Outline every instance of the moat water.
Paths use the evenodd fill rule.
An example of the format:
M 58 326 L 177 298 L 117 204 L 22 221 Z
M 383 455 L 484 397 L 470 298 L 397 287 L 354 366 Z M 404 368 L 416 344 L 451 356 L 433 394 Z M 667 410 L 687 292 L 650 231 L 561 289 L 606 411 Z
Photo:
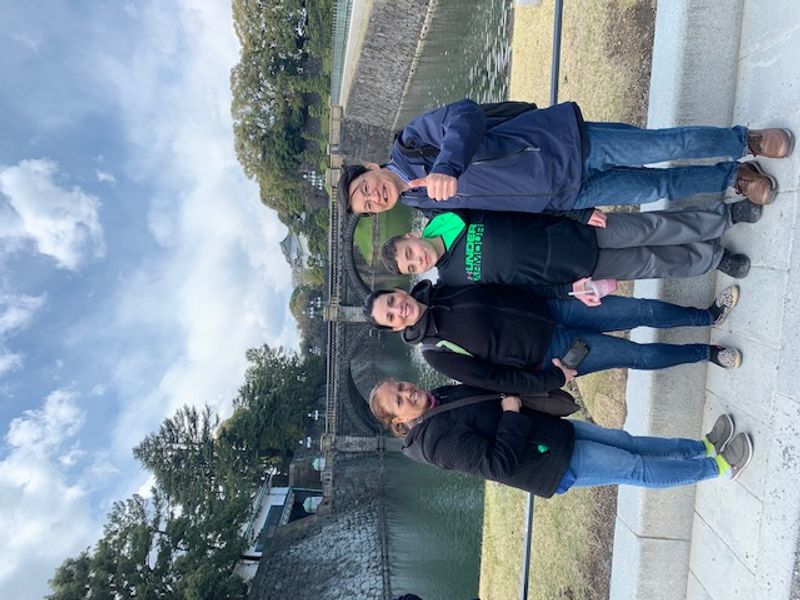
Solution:
M 427 600 L 466 600 L 477 596 L 480 568 L 484 483 L 474 478 L 419 465 L 399 455 L 390 453 L 386 460 L 387 476 L 387 512 L 391 583 L 394 595 L 412 592 Z M 481 102 L 502 100 L 507 98 L 513 0 L 438 0 L 428 33 L 398 119 L 401 125 L 417 114 L 467 96 Z M 376 366 L 381 373 L 399 378 L 411 378 L 430 386 L 445 380 L 431 371 L 393 334 L 381 334 L 382 352 Z

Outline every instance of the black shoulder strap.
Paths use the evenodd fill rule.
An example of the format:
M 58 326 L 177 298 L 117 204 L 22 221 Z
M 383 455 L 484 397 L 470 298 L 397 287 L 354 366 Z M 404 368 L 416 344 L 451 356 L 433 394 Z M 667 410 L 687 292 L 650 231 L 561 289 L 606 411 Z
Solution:
M 572 414 L 581 408 L 570 393 L 562 389 L 558 389 L 536 394 L 517 394 L 526 408 L 554 416 L 562 417 Z M 498 401 L 501 397 L 501 393 L 488 393 L 484 394 L 478 394 L 437 406 L 427 411 L 416 422 L 420 423 L 432 417 L 447 411 L 490 400 Z
M 432 417 L 447 411 L 460 408 L 481 402 L 500 399 L 500 393 L 491 393 L 489 394 L 480 394 L 464 398 L 443 404 L 441 404 L 427 411 L 420 417 L 420 421 L 426 420 Z

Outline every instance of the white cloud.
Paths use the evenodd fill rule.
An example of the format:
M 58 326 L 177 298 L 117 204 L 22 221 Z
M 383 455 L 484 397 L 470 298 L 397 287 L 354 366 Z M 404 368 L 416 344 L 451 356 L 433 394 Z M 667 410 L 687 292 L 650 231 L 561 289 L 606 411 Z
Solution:
M 96 177 L 99 182 L 112 184 L 116 183 L 116 178 L 113 174 L 97 169 L 95 172 Z
M 46 582 L 52 575 L 53 571 L 67 556 L 76 554 L 93 542 L 100 532 L 100 525 L 91 514 L 88 495 L 90 490 L 80 474 L 72 474 L 79 449 L 72 440 L 78 433 L 86 416 L 77 405 L 74 394 L 62 389 L 49 394 L 40 408 L 26 411 L 11 422 L 5 438 L 7 449 L 0 464 L 0 528 L 3 532 L 0 542 L 0 554 L 5 558 L 0 563 L 0 588 L 25 590 L 26 597 L 40 597 L 46 590 Z
M 22 364 L 22 356 L 19 354 L 9 352 L 0 348 L 0 376 L 19 368 Z
M 0 294 L 0 337 L 8 333 L 22 328 L 28 324 L 35 312 L 39 310 L 43 304 L 45 300 L 44 296 L 8 295 L 4 295 Z
M 229 72 L 239 58 L 239 46 L 233 31 L 229 4 L 186 0 L 177 8 L 155 3 L 137 6 L 137 18 L 145 29 L 139 39 L 146 40 L 131 56 L 102 58 L 101 68 L 113 86 L 135 157 L 125 173 L 129 179 L 145 179 L 157 184 L 146 219 L 151 233 L 164 250 L 164 259 L 156 265 L 150 263 L 131 275 L 120 293 L 114 324 L 140 330 L 143 324 L 170 332 L 170 341 L 178 345 L 173 358 L 150 374 L 154 385 L 136 396 L 136 404 L 124 409 L 114 433 L 120 448 L 128 448 L 139 441 L 148 428 L 182 404 L 215 403 L 226 407 L 242 380 L 245 349 L 266 342 L 295 347 L 297 340 L 296 326 L 287 309 L 291 288 L 289 268 L 281 257 L 278 244 L 287 231 L 274 214 L 261 204 L 256 184 L 246 179 L 235 157 L 230 107 Z M 121 362 L 115 374 L 118 386 L 129 388 L 141 375 L 141 361 Z
M 7 238 L 31 240 L 40 253 L 52 257 L 60 267 L 75 270 L 88 256 L 101 257 L 105 252 L 102 230 L 98 217 L 99 200 L 76 187 L 70 189 L 59 186 L 57 181 L 58 165 L 47 158 L 24 160 L 12 167 L 0 167 L 0 191 L 7 199 L 14 214 L 4 211 L 0 216 L 4 222 L 0 222 L 0 234 Z
M 23 362 L 23 356 L 6 348 L 8 337 L 15 332 L 20 330 L 27 326 L 36 312 L 41 308 L 45 301 L 45 296 L 10 295 L 0 293 L 0 376 L 20 368 Z
M 34 51 L 38 51 L 40 44 L 31 34 L 24 32 L 7 32 L 6 35 L 11 39 L 27 49 Z

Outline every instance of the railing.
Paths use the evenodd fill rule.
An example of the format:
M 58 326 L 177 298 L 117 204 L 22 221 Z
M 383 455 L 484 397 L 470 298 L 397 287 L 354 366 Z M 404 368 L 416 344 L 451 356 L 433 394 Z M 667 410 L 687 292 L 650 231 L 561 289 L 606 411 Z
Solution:
M 349 24 L 352 7 L 352 0 L 336 0 L 333 9 L 333 46 L 331 72 L 331 86 L 330 95 L 332 104 L 340 105 L 340 97 L 343 78 Z
M 525 514 L 525 531 L 523 543 L 522 564 L 519 599 L 527 600 L 529 587 L 531 545 L 533 529 L 534 495 L 528 492 Z M 551 106 L 558 103 L 558 84 L 560 72 L 560 56 L 563 9 L 563 0 L 555 0 L 555 8 L 553 32 L 553 44 L 551 70 L 550 99 Z

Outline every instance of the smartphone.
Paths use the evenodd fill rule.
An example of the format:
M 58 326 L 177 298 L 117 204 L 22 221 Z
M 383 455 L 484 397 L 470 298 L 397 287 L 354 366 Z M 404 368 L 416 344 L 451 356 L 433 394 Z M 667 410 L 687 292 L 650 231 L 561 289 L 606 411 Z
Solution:
M 561 359 L 562 364 L 569 369 L 576 369 L 588 354 L 590 349 L 584 340 L 576 338 Z

